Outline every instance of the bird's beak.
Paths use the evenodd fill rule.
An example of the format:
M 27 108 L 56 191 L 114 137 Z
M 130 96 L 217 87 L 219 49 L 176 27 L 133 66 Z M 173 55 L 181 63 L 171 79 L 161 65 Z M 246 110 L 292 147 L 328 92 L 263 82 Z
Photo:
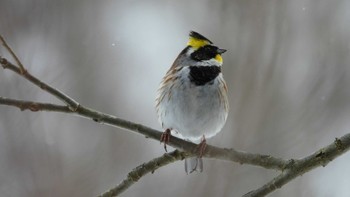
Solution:
M 226 52 L 228 50 L 224 49 L 217 49 L 217 53 L 220 54 L 222 54 Z

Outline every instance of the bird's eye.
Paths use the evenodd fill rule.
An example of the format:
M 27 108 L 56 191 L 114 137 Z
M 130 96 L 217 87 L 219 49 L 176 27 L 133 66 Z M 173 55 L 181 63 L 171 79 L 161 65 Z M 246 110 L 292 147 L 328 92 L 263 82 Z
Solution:
M 191 58 L 198 61 L 211 60 L 209 59 L 215 58 L 215 57 L 217 54 L 218 47 L 210 45 L 206 45 L 206 46 L 200 48 L 196 51 L 191 54 Z

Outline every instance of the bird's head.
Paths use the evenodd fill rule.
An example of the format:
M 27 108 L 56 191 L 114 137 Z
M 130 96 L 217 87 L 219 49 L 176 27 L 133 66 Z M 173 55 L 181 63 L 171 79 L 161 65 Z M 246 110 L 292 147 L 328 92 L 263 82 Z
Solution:
M 221 65 L 223 61 L 221 54 L 227 51 L 225 50 L 213 45 L 213 43 L 208 39 L 202 35 L 196 32 L 192 31 L 191 31 L 189 35 L 189 40 L 187 44 L 187 49 L 188 47 L 187 53 L 193 61 L 204 62 L 208 61 L 211 62 L 216 62 Z

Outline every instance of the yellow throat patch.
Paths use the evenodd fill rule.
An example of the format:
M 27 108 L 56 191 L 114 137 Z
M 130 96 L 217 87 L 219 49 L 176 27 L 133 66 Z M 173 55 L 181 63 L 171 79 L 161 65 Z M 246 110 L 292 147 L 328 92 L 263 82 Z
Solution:
M 187 45 L 193 47 L 191 48 L 197 49 L 204 46 L 209 45 L 210 43 L 209 41 L 196 38 L 192 37 L 190 37 L 188 42 Z

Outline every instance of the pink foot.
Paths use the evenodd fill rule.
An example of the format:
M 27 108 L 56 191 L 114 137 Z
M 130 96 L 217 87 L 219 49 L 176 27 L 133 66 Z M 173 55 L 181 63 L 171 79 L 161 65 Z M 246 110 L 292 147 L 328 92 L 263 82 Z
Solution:
M 203 155 L 207 146 L 205 137 L 204 134 L 201 140 L 200 144 L 198 144 L 197 149 L 198 153 L 198 157 L 201 158 L 202 158 Z
M 161 135 L 160 142 L 161 144 L 163 141 L 164 145 L 164 148 L 167 153 L 167 146 L 166 146 L 170 141 L 171 131 L 170 129 L 166 129 Z

